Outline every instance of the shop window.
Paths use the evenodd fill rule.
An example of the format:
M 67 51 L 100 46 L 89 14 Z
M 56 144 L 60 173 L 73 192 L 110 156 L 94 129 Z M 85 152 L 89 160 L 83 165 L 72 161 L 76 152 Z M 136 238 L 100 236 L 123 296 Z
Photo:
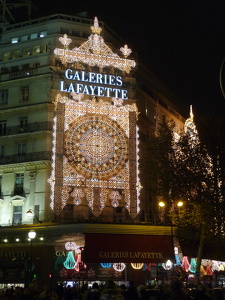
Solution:
M 15 184 L 14 195 L 18 195 L 23 196 L 24 192 L 23 187 L 24 189 L 24 173 L 17 173 L 16 176 L 15 180 Z
M 3 54 L 3 61 L 7 61 L 11 59 L 10 58 L 11 52 L 6 52 L 4 53 Z
M 7 123 L 7 121 L 6 120 L 2 120 L 1 122 L 0 120 L 0 136 L 5 135 L 6 135 Z
M 28 35 L 22 35 L 21 37 L 21 41 L 27 41 L 28 39 Z
M 33 47 L 33 55 L 38 54 L 40 54 L 40 47 L 41 46 L 37 45 Z
M 3 158 L 5 155 L 5 146 L 4 145 L 0 145 L 0 158 Z
M 13 206 L 13 224 L 16 225 L 22 224 L 22 206 Z
M 24 102 L 29 101 L 29 87 L 25 86 L 27 87 L 21 87 L 21 102 Z
M 11 43 L 14 43 L 12 44 L 17 43 L 18 43 L 19 40 L 18 37 L 15 37 L 11 39 Z
M 22 156 L 26 154 L 26 143 L 24 142 L 20 142 L 22 143 L 18 143 L 17 146 L 17 154 L 18 156 Z
M 15 50 L 14 52 L 13 50 L 12 57 L 14 59 L 16 59 L 20 57 L 20 50 Z
M 0 104 L 7 104 L 8 102 L 8 90 L 2 90 L 0 93 Z
M 40 38 L 46 37 L 47 35 L 47 31 L 41 31 L 40 34 Z
M 30 39 L 36 39 L 38 35 L 36 34 L 38 33 L 33 33 L 30 35 Z

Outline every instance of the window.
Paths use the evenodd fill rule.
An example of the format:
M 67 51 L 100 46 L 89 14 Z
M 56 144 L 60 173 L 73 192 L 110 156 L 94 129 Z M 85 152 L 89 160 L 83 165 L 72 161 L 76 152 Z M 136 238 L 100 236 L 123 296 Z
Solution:
M 5 146 L 4 145 L 0 145 L 0 158 L 3 158 L 5 155 Z
M 13 214 L 13 224 L 17 224 L 18 225 L 22 223 L 22 206 L 14 206 L 13 209 L 14 207 L 13 211 L 14 209 Z
M 41 31 L 40 34 L 40 38 L 46 37 L 47 35 L 47 31 Z
M 29 87 L 25 86 L 27 87 L 21 87 L 21 102 L 24 102 L 29 101 Z
M 32 33 L 30 36 L 31 39 L 33 39 L 37 38 L 37 33 Z
M 14 195 L 21 195 L 21 197 L 24 193 L 23 189 L 24 183 L 24 174 L 22 173 L 17 173 L 16 175 L 15 182 L 15 186 Z
M 145 101 L 145 114 L 148 118 L 150 115 L 150 111 L 149 102 L 147 101 Z
M 20 57 L 20 50 L 15 50 L 14 52 L 13 50 L 12 57 L 14 59 L 16 59 Z
M 14 43 L 12 44 L 17 43 L 18 43 L 19 40 L 18 37 L 15 37 L 11 39 L 11 43 Z
M 40 47 L 41 46 L 37 45 L 33 47 L 33 52 L 34 56 L 35 54 L 39 54 L 40 52 Z
M 30 65 L 28 64 L 23 64 L 22 67 L 23 70 L 29 69 Z
M 17 154 L 18 156 L 22 156 L 26 154 L 26 143 L 24 142 L 20 143 L 18 143 L 17 146 Z
M 16 72 L 19 71 L 19 66 L 12 66 L 11 69 L 12 72 Z
M 39 205 L 35 205 L 34 208 L 34 214 L 38 222 L 40 222 L 39 219 L 40 206 Z
M 6 135 L 7 121 L 6 120 L 2 120 L 1 122 L 0 120 L 0 135 Z
M 0 93 L 0 104 L 7 104 L 8 102 L 8 90 L 2 90 Z
M 22 35 L 21 37 L 21 41 L 27 41 L 28 39 L 28 35 Z
M 31 54 L 30 48 L 26 48 L 24 49 L 23 50 L 23 55 L 24 57 L 32 55 Z
M 11 52 L 7 52 L 3 53 L 3 61 L 6 61 L 10 59 Z
M 26 117 L 22 118 L 20 120 L 20 131 L 22 132 L 26 132 L 28 128 L 28 118 Z

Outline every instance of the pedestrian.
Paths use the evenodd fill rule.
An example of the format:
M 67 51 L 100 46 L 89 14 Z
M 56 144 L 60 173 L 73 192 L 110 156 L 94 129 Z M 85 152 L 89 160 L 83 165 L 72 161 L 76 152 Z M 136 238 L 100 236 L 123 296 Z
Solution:
M 185 291 L 182 287 L 182 286 L 181 282 L 177 281 L 175 282 L 171 285 L 172 291 L 169 297 L 169 300 L 191 300 L 191 298 L 187 292 L 188 291 Z
M 100 294 L 99 286 L 97 282 L 94 282 L 92 286 L 92 287 L 87 294 L 86 300 L 99 300 L 100 296 L 101 292 Z
M 108 280 L 110 281 L 107 281 L 103 290 L 102 291 L 100 298 L 100 300 L 124 300 L 124 298 L 122 294 L 121 289 L 118 288 L 114 282 L 115 281 Z

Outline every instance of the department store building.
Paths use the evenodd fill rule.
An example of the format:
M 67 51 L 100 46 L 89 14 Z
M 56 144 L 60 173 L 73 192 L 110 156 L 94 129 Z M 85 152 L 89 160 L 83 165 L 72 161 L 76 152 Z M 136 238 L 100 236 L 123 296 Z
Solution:
M 94 20 L 66 15 L 57 14 L 20 23 L 4 24 L 2 28 L 0 47 L 0 221 L 1 228 L 0 273 L 0 284 L 24 283 L 36 277 L 41 283 L 51 281 L 64 282 L 116 280 L 122 282 L 133 279 L 136 283 L 168 277 L 164 268 L 156 267 L 174 259 L 173 231 L 170 226 L 161 223 L 156 201 L 147 188 L 146 178 L 140 166 L 149 133 L 154 131 L 162 120 L 173 120 L 178 134 L 183 130 L 185 120 L 179 112 L 178 101 L 174 96 L 148 69 L 143 61 L 118 36 L 104 23 L 95 18 Z M 33 230 L 36 234 L 35 238 L 28 240 L 28 233 Z

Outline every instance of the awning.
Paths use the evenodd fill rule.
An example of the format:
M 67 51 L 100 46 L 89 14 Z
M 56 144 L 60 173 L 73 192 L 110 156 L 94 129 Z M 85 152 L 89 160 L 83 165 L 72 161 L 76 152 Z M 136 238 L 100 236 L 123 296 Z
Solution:
M 173 247 L 172 240 L 171 236 L 160 236 L 120 234 L 85 234 L 85 252 L 84 254 L 85 258 L 85 262 L 100 263 L 108 262 L 109 263 L 119 262 L 130 263 L 135 263 L 139 262 L 144 263 L 160 263 L 165 262 L 170 259 L 170 260 L 174 260 L 174 252 Z

